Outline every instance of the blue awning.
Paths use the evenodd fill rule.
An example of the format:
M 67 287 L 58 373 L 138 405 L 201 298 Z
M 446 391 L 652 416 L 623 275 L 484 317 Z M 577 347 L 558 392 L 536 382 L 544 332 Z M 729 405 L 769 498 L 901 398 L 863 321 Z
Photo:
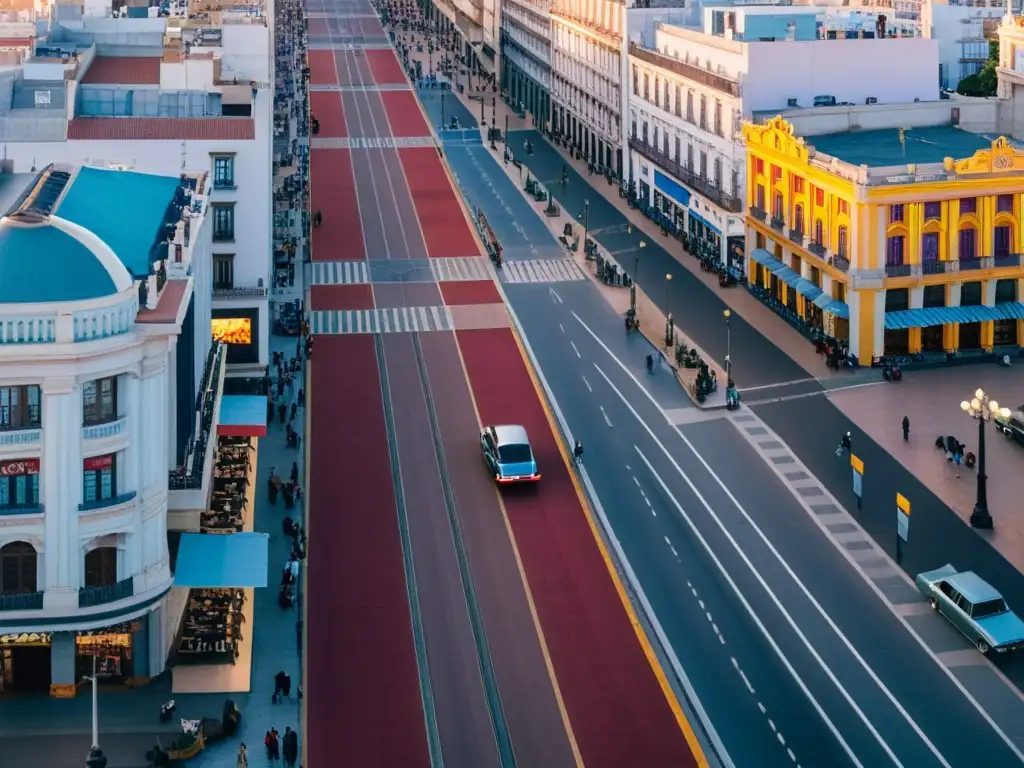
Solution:
M 688 208 L 690 197 L 690 192 L 679 183 L 657 170 L 655 170 L 655 187 L 663 194 L 672 199 L 683 208 Z
M 751 258 L 756 262 L 763 265 L 770 270 L 772 270 L 773 265 L 782 265 L 782 262 L 764 248 L 755 248 L 751 253 Z
M 822 310 L 829 313 L 840 319 L 849 319 L 849 308 L 846 303 L 836 299 L 832 299 Z
M 688 210 L 688 216 L 696 219 L 704 224 L 709 229 L 720 236 L 721 238 L 722 234 L 719 228 L 697 213 L 692 210 Z
M 830 296 L 822 292 L 821 294 L 812 300 L 815 305 L 824 310 L 834 299 Z
M 976 305 L 971 306 L 918 308 L 885 313 L 885 328 L 891 330 L 928 327 L 956 323 L 969 323 L 1002 320 L 1024 319 L 1024 302 L 1006 302 L 993 306 Z
M 266 587 L 268 579 L 268 534 L 241 532 L 230 534 L 210 534 L 182 533 L 175 569 L 174 582 L 176 587 L 197 588 L 233 588 Z
M 834 299 L 808 280 L 789 267 L 765 249 L 754 249 L 751 254 L 751 258 L 762 265 L 784 282 L 824 311 L 828 312 L 841 319 L 849 319 L 849 309 L 845 302 Z
M 264 437 L 267 433 L 267 396 L 226 395 L 222 397 L 217 433 L 222 436 L 247 437 Z

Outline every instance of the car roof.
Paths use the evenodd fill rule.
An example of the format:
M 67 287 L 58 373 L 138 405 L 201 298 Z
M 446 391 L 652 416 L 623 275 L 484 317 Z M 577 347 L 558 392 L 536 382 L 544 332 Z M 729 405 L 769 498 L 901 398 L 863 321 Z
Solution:
M 517 425 L 499 425 L 491 427 L 495 434 L 498 445 L 519 444 L 529 444 L 528 436 L 524 427 Z
M 955 574 L 945 579 L 951 586 L 963 595 L 973 604 L 993 600 L 1002 599 L 1002 595 L 974 572 L 968 571 Z

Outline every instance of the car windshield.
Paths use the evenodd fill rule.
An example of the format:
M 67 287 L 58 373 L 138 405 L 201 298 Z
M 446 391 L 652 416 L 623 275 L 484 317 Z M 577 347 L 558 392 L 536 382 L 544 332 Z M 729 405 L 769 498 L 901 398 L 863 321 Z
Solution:
M 498 453 L 500 462 L 504 464 L 514 464 L 531 462 L 533 459 L 530 447 L 526 444 L 505 444 L 498 447 Z
M 995 599 L 977 603 L 973 608 L 971 615 L 973 619 L 980 619 L 1004 613 L 1008 610 L 1006 605 L 1003 599 Z

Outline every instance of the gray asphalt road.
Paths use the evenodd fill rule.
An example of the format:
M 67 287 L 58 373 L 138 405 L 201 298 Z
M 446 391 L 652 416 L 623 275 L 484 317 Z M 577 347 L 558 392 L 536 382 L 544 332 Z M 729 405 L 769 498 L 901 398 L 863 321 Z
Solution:
M 587 469 L 615 531 L 672 646 L 735 765 L 865 765 L 1012 765 L 1018 759 L 845 560 L 841 560 L 816 526 L 730 423 L 721 419 L 672 428 L 661 411 L 678 406 L 650 381 L 657 406 L 641 391 L 643 347 L 624 339 L 617 319 L 588 283 L 558 285 L 556 298 L 545 286 L 508 286 L 507 293 L 573 432 L 587 444 Z M 577 316 L 600 338 L 619 339 L 604 347 L 587 331 Z M 664 370 L 651 379 L 668 379 Z

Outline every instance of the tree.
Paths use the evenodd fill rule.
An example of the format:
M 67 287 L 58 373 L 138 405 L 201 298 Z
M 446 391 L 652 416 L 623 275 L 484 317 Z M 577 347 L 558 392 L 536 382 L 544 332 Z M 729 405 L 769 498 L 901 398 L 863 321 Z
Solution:
M 970 75 L 962 79 L 957 87 L 957 93 L 967 96 L 984 97 L 994 96 L 997 90 L 998 80 L 996 69 L 999 63 L 999 41 L 990 41 L 988 59 L 977 74 Z

